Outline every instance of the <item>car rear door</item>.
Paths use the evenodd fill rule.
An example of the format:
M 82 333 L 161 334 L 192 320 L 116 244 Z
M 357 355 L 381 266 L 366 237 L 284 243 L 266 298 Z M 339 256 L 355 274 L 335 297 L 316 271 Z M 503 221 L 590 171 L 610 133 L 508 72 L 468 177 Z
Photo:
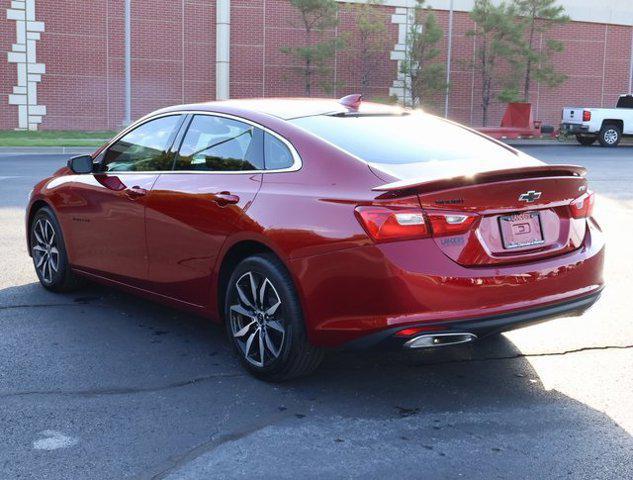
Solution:
M 218 115 L 197 114 L 190 117 L 177 152 L 173 172 L 161 174 L 147 198 L 146 226 L 151 289 L 163 295 L 197 306 L 207 306 L 211 298 L 212 272 L 223 244 L 231 234 L 251 227 L 246 212 L 256 196 L 261 184 L 263 165 L 263 131 L 256 126 L 241 120 Z
M 144 286 L 148 269 L 145 228 L 145 212 L 146 198 L 161 170 L 170 169 L 173 159 L 169 150 L 186 115 L 169 115 L 149 120 L 124 135 L 99 155 L 98 160 L 102 165 L 103 172 L 90 175 L 78 175 L 60 211 L 66 218 L 66 224 L 72 226 L 64 232 L 70 245 L 73 266 L 82 270 L 136 286 Z

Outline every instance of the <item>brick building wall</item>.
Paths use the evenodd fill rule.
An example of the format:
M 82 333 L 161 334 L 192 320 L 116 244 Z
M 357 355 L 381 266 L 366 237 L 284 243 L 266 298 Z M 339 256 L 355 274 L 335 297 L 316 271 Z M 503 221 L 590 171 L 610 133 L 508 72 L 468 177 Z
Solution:
M 35 5 L 36 19 L 45 23 L 45 29 L 37 46 L 37 61 L 46 65 L 46 72 L 38 88 L 38 103 L 48 108 L 40 128 L 94 130 L 119 129 L 124 122 L 124 2 L 120 0 L 74 0 L 68 1 L 36 0 Z M 137 118 L 160 107 L 177 103 L 206 101 L 215 99 L 215 0 L 133 0 L 131 20 L 132 44 L 132 118 Z M 5 54 L 0 62 L 0 129 L 18 128 L 17 106 L 9 105 L 8 98 L 17 82 L 16 65 L 7 62 Z M 16 37 L 15 24 L 4 16 L 0 18 L 0 51 L 9 52 Z M 11 8 L 11 0 L 0 0 L 0 12 Z
M 118 128 L 123 124 L 125 104 L 124 67 L 124 0 L 70 0 L 62 2 L 49 0 L 0 0 L 0 12 L 31 4 L 35 6 L 35 19 L 46 26 L 36 47 L 37 61 L 45 65 L 46 71 L 37 87 L 37 105 L 47 107 L 40 128 L 96 130 Z M 171 104 L 214 100 L 216 96 L 216 2 L 212 0 L 132 0 L 131 106 L 134 119 L 157 108 Z M 574 21 L 551 31 L 550 36 L 564 42 L 566 50 L 555 58 L 556 67 L 570 78 L 561 87 L 549 88 L 535 83 L 531 93 L 536 118 L 550 124 L 557 124 L 563 105 L 612 106 L 619 94 L 628 92 L 633 26 Z M 304 87 L 296 60 L 280 51 L 281 46 L 301 44 L 304 39 L 298 14 L 286 0 L 231 0 L 229 89 L 231 97 L 302 96 Z M 474 39 L 465 33 L 473 27 L 467 12 L 454 12 L 452 77 L 449 117 L 471 125 L 481 124 L 481 101 L 478 94 L 480 80 L 467 65 L 475 53 Z M 398 42 L 399 27 L 393 19 L 405 9 L 393 6 L 382 6 L 381 10 L 387 29 L 389 47 L 374 72 L 368 92 L 369 97 L 388 97 L 398 73 L 397 61 L 392 60 L 392 50 Z M 332 93 L 317 87 L 314 96 L 340 96 L 360 90 L 358 60 L 353 52 L 338 52 L 331 64 Z M 18 128 L 18 106 L 9 104 L 10 96 L 18 83 L 17 64 L 8 62 L 5 53 L 0 59 L 0 129 Z M 355 15 L 351 4 L 341 3 L 338 27 L 325 35 L 348 34 L 353 48 L 355 42 Z M 0 52 L 10 52 L 16 40 L 16 21 L 0 16 Z M 447 43 L 448 11 L 436 10 L 436 15 L 446 34 L 441 46 L 444 56 Z M 490 125 L 498 124 L 505 106 L 495 102 L 490 109 Z
M 542 119 L 546 124 L 557 125 L 560 121 L 560 115 L 562 107 L 576 105 L 600 107 L 614 107 L 620 94 L 628 93 L 633 27 L 627 26 L 574 21 L 552 29 L 547 37 L 564 42 L 565 51 L 556 55 L 551 59 L 559 72 L 568 76 L 565 83 L 555 88 L 544 86 L 533 80 L 530 97 L 535 119 Z M 451 91 L 449 107 L 449 116 L 457 121 L 476 126 L 481 125 L 482 114 L 480 88 L 482 83 L 473 70 L 464 65 L 473 60 L 476 51 L 474 38 L 465 34 L 475 26 L 466 12 L 456 12 L 454 17 L 453 46 L 453 58 L 451 72 Z M 505 110 L 505 104 L 494 102 L 489 111 L 490 125 L 498 125 Z M 448 25 L 448 11 L 435 11 L 439 22 L 446 34 Z M 440 61 L 446 62 L 447 35 L 445 35 Z M 539 45 L 544 45 L 546 38 L 538 37 Z
M 304 87 L 300 63 L 293 57 L 280 51 L 282 46 L 303 44 L 305 35 L 298 12 L 285 0 L 233 0 L 231 15 L 231 68 L 230 81 L 231 97 L 236 98 L 268 96 L 304 96 Z M 357 67 L 358 59 L 347 51 L 338 52 L 329 64 L 331 75 L 325 77 L 323 82 L 315 81 L 314 96 L 342 96 L 358 90 L 360 83 Z M 388 97 L 388 89 L 395 76 L 396 62 L 389 60 L 389 50 L 386 50 L 382 61 L 373 73 L 367 95 L 371 97 Z M 323 37 L 330 37 L 346 31 L 350 37 L 349 42 L 352 47 L 356 44 L 355 31 L 356 15 L 350 4 L 342 4 L 339 13 L 339 26 L 325 33 Z M 394 12 L 394 8 L 382 7 L 380 11 L 387 27 L 388 45 L 395 45 L 397 38 L 397 27 L 390 23 L 390 15 Z M 331 92 L 325 91 L 319 83 L 332 84 Z

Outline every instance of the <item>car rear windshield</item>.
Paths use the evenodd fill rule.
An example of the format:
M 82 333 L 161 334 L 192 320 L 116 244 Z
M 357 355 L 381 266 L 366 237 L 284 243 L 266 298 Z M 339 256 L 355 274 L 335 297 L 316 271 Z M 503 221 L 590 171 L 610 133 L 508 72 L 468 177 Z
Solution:
M 367 162 L 381 164 L 407 164 L 433 162 L 473 160 L 481 165 L 487 163 L 497 165 L 501 162 L 516 160 L 516 154 L 481 136 L 449 122 L 427 114 L 414 112 L 401 115 L 360 115 L 332 116 L 324 115 L 298 118 L 291 120 L 292 123 L 322 138 Z

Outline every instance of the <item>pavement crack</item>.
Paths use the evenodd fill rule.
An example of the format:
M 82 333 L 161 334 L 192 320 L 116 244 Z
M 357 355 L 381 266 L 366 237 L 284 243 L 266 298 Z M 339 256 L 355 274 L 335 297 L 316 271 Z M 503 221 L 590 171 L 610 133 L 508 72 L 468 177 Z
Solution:
M 0 394 L 0 399 L 16 398 L 32 396 L 43 396 L 47 395 L 68 396 L 86 397 L 110 395 L 125 395 L 163 391 L 198 384 L 216 379 L 233 378 L 246 376 L 246 373 L 222 373 L 198 377 L 193 379 L 185 380 L 160 386 L 148 387 L 116 387 L 100 389 L 72 390 L 40 390 L 16 392 L 4 394 Z
M 0 307 L 0 311 L 5 310 L 17 309 L 36 308 L 42 308 L 65 307 L 76 307 L 95 306 L 105 308 L 112 308 L 112 306 L 104 304 L 100 304 L 85 302 L 77 302 L 73 303 L 61 303 L 39 304 L 23 304 L 3 306 Z
M 178 470 L 180 468 L 190 463 L 196 459 L 218 448 L 224 444 L 240 440 L 266 428 L 279 423 L 292 417 L 286 413 L 280 413 L 267 418 L 248 427 L 233 432 L 222 434 L 215 438 L 215 433 L 210 440 L 199 445 L 179 455 L 171 457 L 159 471 L 149 476 L 135 477 L 136 478 L 149 478 L 149 480 L 162 480 Z
M 504 360 L 509 360 L 523 358 L 548 357 L 562 356 L 591 351 L 620 350 L 633 349 L 633 344 L 627 345 L 613 345 L 601 346 L 585 347 L 557 352 L 533 353 L 519 353 L 511 355 L 497 356 L 489 356 L 478 358 L 445 360 L 436 362 L 421 363 L 420 366 L 442 365 L 447 364 L 454 364 L 476 362 L 482 362 Z

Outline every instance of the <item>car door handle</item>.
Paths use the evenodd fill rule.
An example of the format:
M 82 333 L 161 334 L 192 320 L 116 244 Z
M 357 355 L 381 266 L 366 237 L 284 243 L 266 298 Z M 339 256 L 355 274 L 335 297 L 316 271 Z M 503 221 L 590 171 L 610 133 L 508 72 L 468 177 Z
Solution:
M 129 187 L 124 190 L 125 194 L 129 197 L 133 199 L 141 197 L 147 195 L 147 190 L 141 187 L 137 186 L 132 186 L 134 187 Z
M 239 196 L 229 193 L 231 192 L 223 191 L 224 192 L 217 193 L 213 195 L 213 199 L 218 205 L 223 206 L 234 204 L 238 203 L 240 199 Z

